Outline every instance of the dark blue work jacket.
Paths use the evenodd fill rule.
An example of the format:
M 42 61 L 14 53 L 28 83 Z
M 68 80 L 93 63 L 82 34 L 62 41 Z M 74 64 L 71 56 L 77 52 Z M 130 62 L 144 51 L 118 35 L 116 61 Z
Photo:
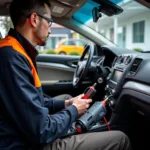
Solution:
M 55 100 L 51 98 L 47 98 L 43 96 L 43 92 L 41 86 L 37 86 L 35 85 L 36 80 L 32 71 L 34 67 L 36 70 L 36 61 L 37 52 L 35 48 L 19 33 L 15 30 L 11 29 L 8 35 L 14 39 L 16 39 L 18 43 L 22 45 L 23 49 L 27 55 L 26 56 L 19 52 L 15 50 L 13 46 L 14 42 L 10 42 L 12 45 L 6 44 L 5 46 L 1 46 L 1 40 L 0 43 L 0 150 L 22 150 L 35 149 L 37 150 L 42 148 L 44 144 L 52 142 L 65 134 L 75 120 L 78 114 L 76 107 L 72 105 L 67 108 L 64 107 L 64 101 Z M 33 61 L 29 63 L 29 59 Z M 34 65 L 31 67 L 31 63 Z M 38 84 L 40 85 L 40 80 Z

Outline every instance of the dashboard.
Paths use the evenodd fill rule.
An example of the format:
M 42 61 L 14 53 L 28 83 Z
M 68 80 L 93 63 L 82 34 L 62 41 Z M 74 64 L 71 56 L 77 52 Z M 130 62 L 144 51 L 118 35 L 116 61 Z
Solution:
M 107 96 L 112 95 L 111 101 L 110 102 L 110 106 L 111 106 L 115 109 L 117 109 L 117 105 L 120 105 L 124 99 L 133 105 L 136 105 L 136 110 L 144 115 L 148 115 L 150 116 L 150 68 L 150 53 L 142 53 L 134 52 L 130 50 L 119 50 L 119 53 L 117 53 L 118 49 L 105 47 L 103 49 L 106 59 L 105 61 L 109 62 L 109 57 L 113 57 L 114 58 L 112 62 L 110 68 L 111 72 L 108 76 L 107 79 L 106 88 L 105 86 L 106 94 Z
M 105 57 L 104 62 L 102 63 L 105 68 L 109 68 L 110 72 L 106 78 L 105 91 L 105 96 L 108 97 L 109 95 L 108 108 L 108 116 L 106 116 L 111 129 L 120 130 L 124 131 L 129 137 L 132 144 L 135 149 L 146 149 L 150 149 L 149 141 L 146 137 L 150 135 L 150 128 L 149 130 L 150 122 L 150 52 L 144 53 L 136 52 L 132 50 L 123 49 L 114 47 L 105 46 L 100 49 L 104 52 L 102 57 Z M 104 129 L 101 126 L 99 130 L 100 131 Z M 102 91 L 100 90 L 99 94 Z M 144 146 L 147 145 L 147 147 Z

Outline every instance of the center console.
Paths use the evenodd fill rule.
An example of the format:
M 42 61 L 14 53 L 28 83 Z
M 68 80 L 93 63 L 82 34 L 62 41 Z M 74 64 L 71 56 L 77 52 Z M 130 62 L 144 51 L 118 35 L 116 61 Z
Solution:
M 122 85 L 124 81 L 124 78 L 126 74 L 130 63 L 132 59 L 132 56 L 130 55 L 121 55 L 115 59 L 112 65 L 111 72 L 107 79 L 106 92 L 107 95 L 112 95 L 114 97 L 118 95 L 121 89 Z

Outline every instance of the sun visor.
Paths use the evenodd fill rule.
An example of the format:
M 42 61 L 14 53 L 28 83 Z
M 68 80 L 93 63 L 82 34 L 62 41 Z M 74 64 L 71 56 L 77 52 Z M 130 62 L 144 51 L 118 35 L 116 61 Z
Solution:
M 68 5 L 72 6 L 77 7 L 81 5 L 83 0 L 56 0 L 58 1 L 67 5 Z
M 136 0 L 136 1 L 145 6 L 149 8 L 150 8 L 150 0 Z
M 51 2 L 51 11 L 53 16 L 56 17 L 60 17 L 64 16 L 68 13 L 70 13 L 68 12 L 72 9 L 68 6 L 64 5 L 57 3 L 56 3 L 52 1 Z

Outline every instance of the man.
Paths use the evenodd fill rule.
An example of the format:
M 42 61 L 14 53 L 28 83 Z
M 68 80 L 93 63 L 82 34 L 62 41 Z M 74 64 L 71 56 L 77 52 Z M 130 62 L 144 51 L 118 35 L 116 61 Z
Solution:
M 83 94 L 80 95 L 72 99 L 63 101 L 43 97 L 43 94 L 40 81 L 36 71 L 36 64 L 35 60 L 37 53 L 35 46 L 37 45 L 44 46 L 50 32 L 50 27 L 52 23 L 50 8 L 50 3 L 46 0 L 14 0 L 11 5 L 10 10 L 10 15 L 15 29 L 11 29 L 6 37 L 0 41 L 0 107 L 0 149 L 7 150 L 31 150 L 35 149 L 54 150 L 58 149 L 75 150 L 75 149 L 82 150 L 109 149 L 120 150 L 124 149 L 128 150 L 130 147 L 129 141 L 125 134 L 118 131 L 110 132 L 92 133 L 72 136 L 61 140 L 61 138 L 68 130 L 77 117 L 85 112 L 89 106 L 91 99 L 83 100 L 82 98 Z

